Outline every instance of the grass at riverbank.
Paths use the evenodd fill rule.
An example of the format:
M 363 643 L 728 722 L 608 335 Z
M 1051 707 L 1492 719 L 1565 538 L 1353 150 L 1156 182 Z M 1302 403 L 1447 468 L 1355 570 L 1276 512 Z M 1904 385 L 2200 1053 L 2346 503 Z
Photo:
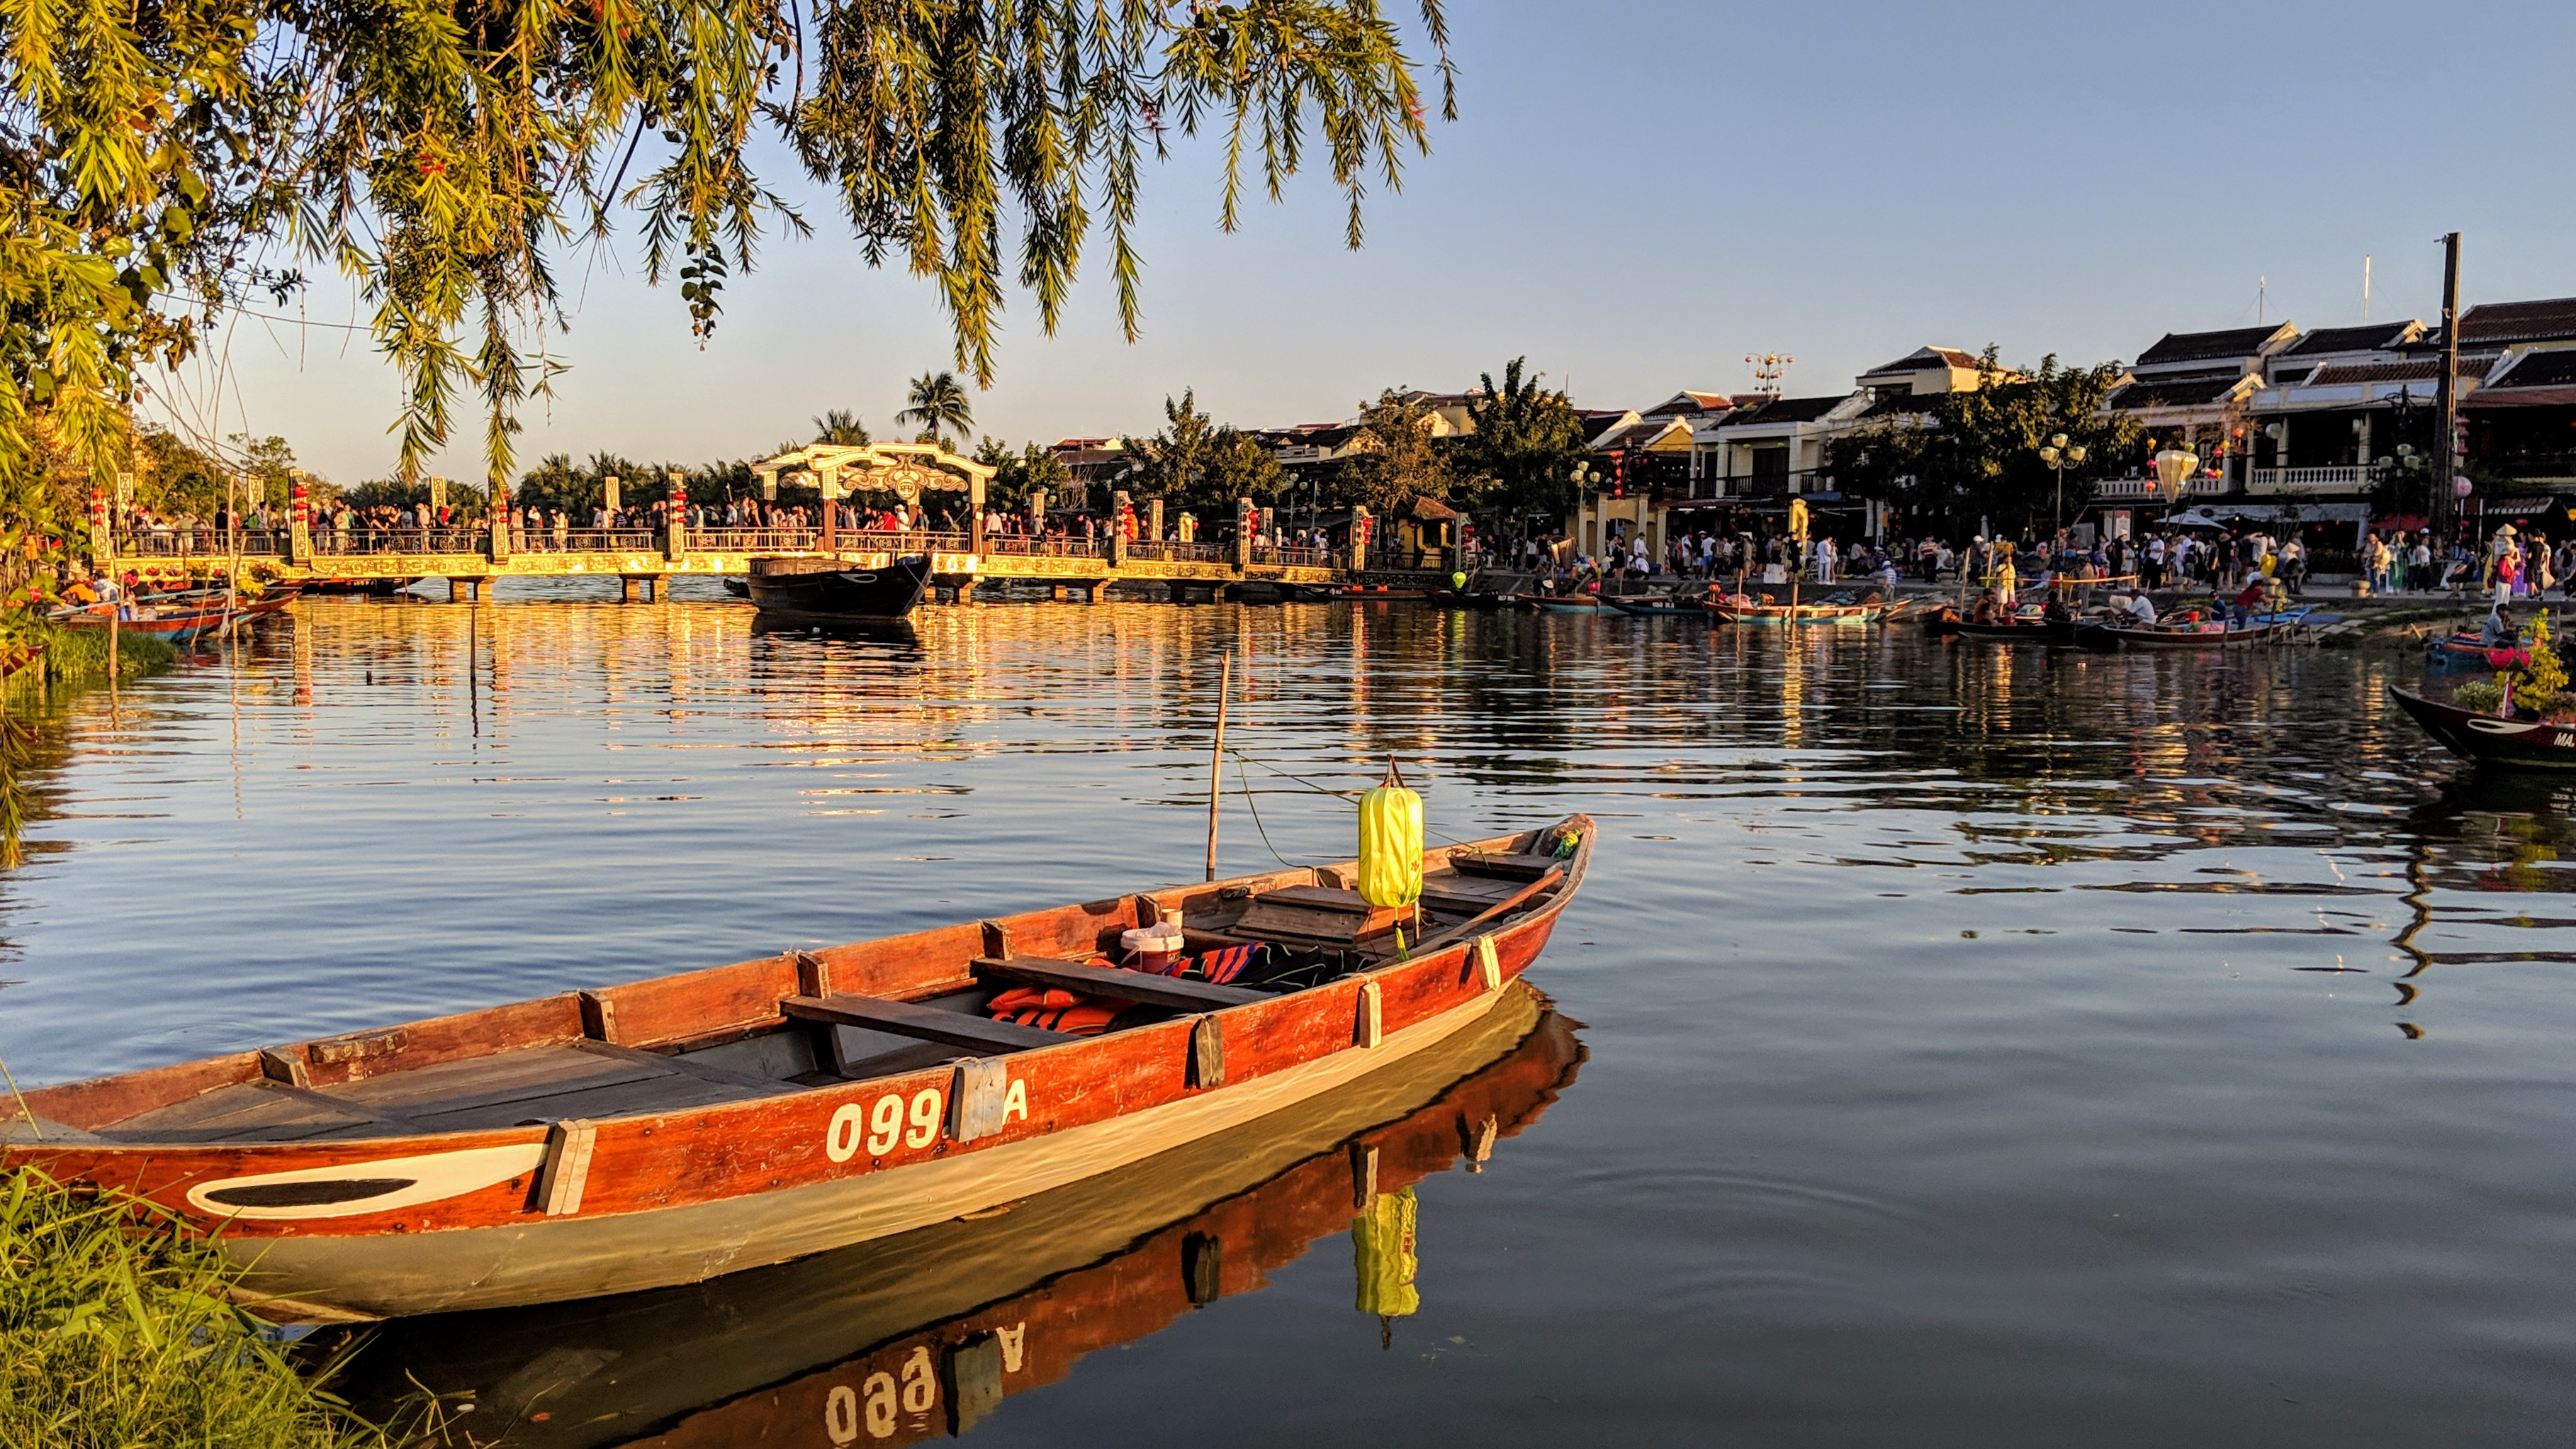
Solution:
M 108 671 L 109 642 L 105 631 L 85 629 L 59 629 L 40 663 L 50 681 L 74 683 L 105 683 Z M 175 665 L 180 655 L 176 646 L 156 636 L 137 633 L 121 633 L 117 650 L 120 679 L 134 679 L 164 672 Z
M 312 1384 L 252 1317 L 223 1297 L 239 1273 L 213 1249 L 157 1210 L 121 1195 L 74 1191 L 33 1170 L 0 1181 L 0 1446 L 96 1449 L 186 1445 L 198 1449 L 389 1449 L 398 1440 L 355 1416 Z

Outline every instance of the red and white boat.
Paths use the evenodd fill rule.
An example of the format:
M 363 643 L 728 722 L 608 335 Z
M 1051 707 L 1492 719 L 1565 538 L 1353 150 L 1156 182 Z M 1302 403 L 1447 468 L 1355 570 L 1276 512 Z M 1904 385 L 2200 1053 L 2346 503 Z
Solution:
M 1422 904 L 1406 918 L 1361 902 L 1346 864 L 1191 885 L 747 962 L 32 1091 L 0 1106 L 0 1166 L 145 1194 L 258 1268 L 250 1283 L 282 1318 L 362 1318 L 562 1300 L 688 1283 L 993 1209 L 1133 1163 L 1339 1088 L 1478 1023 L 1537 956 L 1586 871 L 1594 830 L 1580 814 L 1543 829 L 1425 853 Z M 1179 922 L 1184 975 L 1111 965 L 1125 932 Z

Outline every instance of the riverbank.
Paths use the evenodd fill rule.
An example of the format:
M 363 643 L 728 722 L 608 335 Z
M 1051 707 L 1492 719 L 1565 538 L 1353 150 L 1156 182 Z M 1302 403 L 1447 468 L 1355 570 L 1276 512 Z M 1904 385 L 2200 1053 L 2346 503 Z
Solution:
M 0 1184 L 0 1445 L 77 1449 L 186 1445 L 214 1449 L 382 1449 L 411 1439 L 357 1418 L 306 1374 L 267 1325 L 228 1299 L 240 1270 L 156 1210 L 119 1194 L 69 1187 L 29 1169 Z

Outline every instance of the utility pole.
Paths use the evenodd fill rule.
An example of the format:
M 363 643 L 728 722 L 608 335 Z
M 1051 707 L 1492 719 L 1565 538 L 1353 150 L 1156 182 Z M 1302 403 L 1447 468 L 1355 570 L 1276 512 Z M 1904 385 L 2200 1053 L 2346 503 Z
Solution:
M 2432 451 L 2435 463 L 2427 516 L 2437 525 L 2437 538 L 2448 544 L 2452 530 L 2445 526 L 2456 503 L 2453 480 L 2458 475 L 2456 375 L 2459 356 L 2459 278 L 2461 234 L 2455 231 L 2444 235 L 2445 261 L 2441 325 L 2443 341 L 2437 385 L 2437 438 Z

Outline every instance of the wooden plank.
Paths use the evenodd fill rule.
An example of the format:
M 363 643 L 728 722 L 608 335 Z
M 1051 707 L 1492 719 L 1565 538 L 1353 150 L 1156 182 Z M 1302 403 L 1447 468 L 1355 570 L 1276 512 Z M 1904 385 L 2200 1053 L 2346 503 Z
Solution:
M 688 1056 L 657 1053 L 601 1041 L 583 1041 L 572 1044 L 576 1050 L 644 1066 L 653 1066 L 715 1084 L 744 1089 L 756 1094 L 773 1094 L 798 1090 L 786 1081 L 763 1077 L 693 1060 Z
M 1076 1040 L 1075 1036 L 879 998 L 837 994 L 825 997 L 792 997 L 781 1000 L 779 1009 L 789 1017 L 862 1027 L 978 1051 L 1019 1051 Z
M 972 965 L 983 972 L 1118 1000 L 1192 1011 L 1218 1010 L 1264 999 L 1273 994 L 1246 988 L 1113 968 L 1099 968 L 1062 960 L 1024 956 L 1000 960 L 979 957 Z
M 456 1132 L 573 1118 L 603 1120 L 689 1111 L 767 1098 L 682 1074 L 654 1074 L 633 1079 L 575 1086 L 508 1101 L 418 1112 L 417 1118 L 427 1130 Z
M 1535 881 L 1552 869 L 1561 868 L 1562 863 L 1544 855 L 1472 853 L 1460 852 L 1449 857 L 1452 868 L 1462 872 L 1528 881 Z
M 1565 878 L 1561 863 L 1527 885 L 1468 920 L 1443 929 L 1422 939 L 1415 947 L 1416 953 L 1425 953 L 1441 948 L 1470 933 L 1477 927 L 1504 915 L 1548 891 Z
M 1227 1078 L 1222 1024 L 1215 1016 L 1202 1016 L 1195 1019 L 1190 1038 L 1189 1085 L 1199 1089 L 1221 1087 Z
M 588 1121 L 570 1120 L 558 1122 L 550 1129 L 538 1196 L 547 1217 L 573 1215 L 580 1209 L 595 1148 L 596 1128 Z
M 377 1077 L 326 1090 L 335 1099 L 373 1104 L 425 1118 L 458 1111 L 524 1101 L 666 1075 L 666 1069 L 590 1055 L 566 1045 L 528 1048 Z

